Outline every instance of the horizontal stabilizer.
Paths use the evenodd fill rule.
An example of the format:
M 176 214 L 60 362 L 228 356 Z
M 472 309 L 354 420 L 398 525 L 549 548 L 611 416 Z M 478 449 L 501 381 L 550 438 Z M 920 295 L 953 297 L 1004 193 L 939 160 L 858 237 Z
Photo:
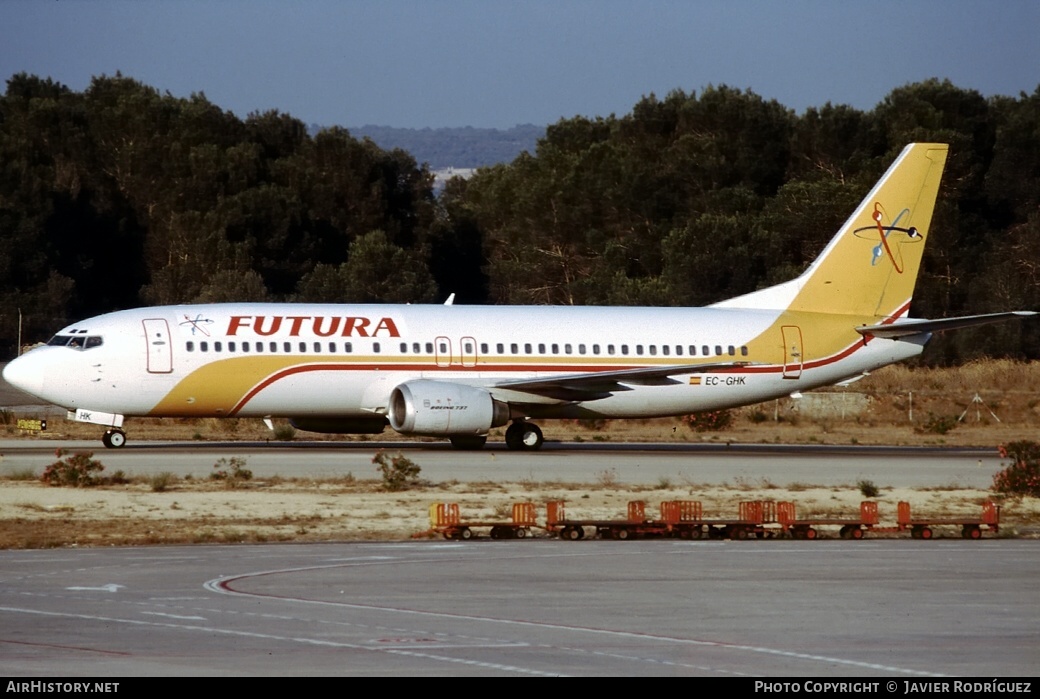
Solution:
M 1037 312 L 1027 311 L 1016 311 L 990 314 L 939 319 L 935 320 L 923 319 L 904 320 L 886 324 L 856 327 L 856 331 L 863 335 L 890 339 L 914 335 L 978 326 L 1018 318 L 1023 318 L 1035 316 Z

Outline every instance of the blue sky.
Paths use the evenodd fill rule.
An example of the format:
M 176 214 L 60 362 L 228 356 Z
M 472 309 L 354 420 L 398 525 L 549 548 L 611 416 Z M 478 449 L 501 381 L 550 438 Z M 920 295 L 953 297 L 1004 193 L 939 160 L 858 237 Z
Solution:
M 973 2 L 966 0 L 878 0 L 874 2 L 730 0 L 596 0 L 499 2 L 450 0 L 301 0 L 294 2 L 255 0 L 6 0 L 0 3 L 0 78 L 22 71 L 54 79 L 78 91 L 86 88 L 92 76 L 119 72 L 179 97 L 202 91 L 210 100 L 242 117 L 255 110 L 279 109 L 307 122 L 325 125 L 421 127 L 466 126 L 506 128 L 519 123 L 549 124 L 563 118 L 627 113 L 642 95 L 723 84 L 752 91 L 799 111 L 831 101 L 869 110 L 895 87 L 936 76 L 987 95 L 1032 93 L 1040 83 L 1040 1 Z

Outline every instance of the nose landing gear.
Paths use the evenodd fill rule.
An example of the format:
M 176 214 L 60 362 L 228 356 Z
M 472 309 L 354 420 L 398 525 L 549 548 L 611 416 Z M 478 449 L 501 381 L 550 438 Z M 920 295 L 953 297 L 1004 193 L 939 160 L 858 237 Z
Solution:
M 107 448 L 122 448 L 126 442 L 126 433 L 121 429 L 109 429 L 102 435 L 102 443 Z

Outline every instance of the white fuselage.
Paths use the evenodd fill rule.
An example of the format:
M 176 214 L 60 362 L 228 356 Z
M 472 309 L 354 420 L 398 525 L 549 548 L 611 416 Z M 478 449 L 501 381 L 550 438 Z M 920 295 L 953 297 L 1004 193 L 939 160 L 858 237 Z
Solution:
M 645 417 L 673 415 L 754 403 L 840 381 L 919 353 L 924 343 L 875 339 L 865 342 L 853 329 L 858 320 L 827 315 L 724 308 L 642 308 L 276 304 L 218 304 L 162 307 L 115 312 L 80 322 L 59 332 L 53 343 L 23 355 L 9 378 L 28 391 L 58 405 L 135 416 L 271 416 L 372 417 L 385 414 L 392 390 L 401 383 L 422 379 L 481 387 L 525 417 Z M 577 400 L 512 390 L 499 384 L 517 379 L 563 377 L 646 367 L 689 365 L 689 373 L 676 373 L 667 380 L 635 381 L 603 396 Z M 698 373 L 697 364 L 731 363 L 731 367 Z

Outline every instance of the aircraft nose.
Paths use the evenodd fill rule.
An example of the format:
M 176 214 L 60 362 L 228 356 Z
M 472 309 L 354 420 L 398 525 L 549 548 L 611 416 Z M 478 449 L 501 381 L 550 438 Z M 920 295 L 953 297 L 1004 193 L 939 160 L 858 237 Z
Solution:
M 38 356 L 29 353 L 12 361 L 5 366 L 2 373 L 4 380 L 13 386 L 23 391 L 38 397 L 43 393 L 44 375 L 43 364 Z

